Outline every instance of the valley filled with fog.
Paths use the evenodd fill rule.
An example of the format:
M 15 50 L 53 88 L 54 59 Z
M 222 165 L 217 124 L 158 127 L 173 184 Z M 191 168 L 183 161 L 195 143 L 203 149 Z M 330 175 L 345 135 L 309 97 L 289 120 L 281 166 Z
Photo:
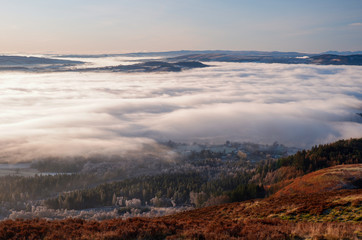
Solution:
M 362 130 L 362 118 L 358 113 L 362 113 L 362 68 L 358 66 L 330 66 L 283 64 L 245 63 L 233 63 L 211 62 L 210 67 L 179 72 L 147 73 L 54 72 L 44 73 L 0 72 L 0 103 L 2 107 L 0 114 L 0 161 L 5 162 L 25 161 L 47 156 L 106 155 L 120 155 L 134 151 L 165 151 L 157 142 L 170 140 L 180 142 L 223 143 L 227 140 L 271 144 L 276 141 L 285 145 L 303 148 L 344 138 L 359 137 Z M 89 66 L 106 66 L 110 64 L 126 64 L 125 58 L 92 58 Z M 132 61 L 138 62 L 136 58 L 127 58 Z
M 287 178 L 300 176 L 304 169 L 318 169 L 315 159 L 324 160 L 325 146 L 313 147 L 312 152 L 300 151 L 317 145 L 360 136 L 362 131 L 362 67 L 342 65 L 335 66 L 308 64 L 250 63 L 179 61 L 174 61 L 164 56 L 121 56 L 65 56 L 53 58 L 40 56 L 30 57 L 2 57 L 4 67 L 0 72 L 0 103 L 2 107 L 0 114 L 0 219 L 34 218 L 61 219 L 70 218 L 98 219 L 127 218 L 137 216 L 155 217 L 206 206 L 270 196 L 277 188 L 263 186 L 276 183 L 282 176 Z M 340 147 L 344 140 L 336 144 L 334 156 L 340 156 Z M 348 140 L 356 150 L 360 140 Z M 345 160 L 337 159 L 346 163 L 355 163 L 353 158 Z M 312 155 L 313 160 L 302 160 Z M 284 166 L 290 162 L 291 168 Z

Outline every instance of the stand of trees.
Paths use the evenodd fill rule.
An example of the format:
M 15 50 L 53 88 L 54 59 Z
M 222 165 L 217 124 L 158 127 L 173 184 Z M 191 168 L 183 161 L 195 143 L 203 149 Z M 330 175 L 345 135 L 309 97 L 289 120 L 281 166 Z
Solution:
M 190 204 L 192 203 L 198 206 L 203 206 L 209 199 L 221 196 L 227 196 L 229 201 L 241 201 L 254 198 L 261 198 L 268 195 L 262 184 L 265 177 L 268 173 L 272 173 L 281 168 L 286 167 L 295 171 L 295 175 L 289 173 L 288 177 L 293 177 L 311 172 L 319 169 L 341 164 L 347 164 L 362 163 L 362 139 L 351 139 L 349 140 L 343 140 L 330 144 L 316 146 L 307 151 L 303 150 L 298 152 L 294 155 L 276 160 L 269 160 L 261 163 L 253 170 L 245 171 L 241 171 L 232 175 L 222 175 L 215 178 L 209 179 L 207 175 L 201 172 L 194 172 L 171 174 L 165 174 L 153 176 L 143 176 L 118 182 L 103 184 L 91 189 L 81 190 L 59 195 L 57 198 L 48 199 L 45 203 L 48 207 L 56 209 L 64 208 L 67 209 L 81 209 L 112 205 L 114 202 L 114 196 L 124 197 L 126 199 L 140 199 L 143 204 L 149 204 L 152 198 L 164 198 L 171 199 L 178 205 Z M 218 161 L 205 160 L 201 165 L 206 164 L 211 161 L 212 164 L 218 164 Z M 209 152 L 205 151 L 201 153 L 210 156 Z M 277 181 L 286 180 L 282 178 Z
M 362 139 L 343 140 L 330 144 L 316 146 L 307 151 L 300 151 L 294 155 L 276 160 L 270 159 L 255 166 L 244 161 L 226 161 L 216 157 L 209 151 L 204 151 L 194 160 L 187 162 L 188 168 L 170 169 L 165 173 L 157 175 L 135 177 L 110 183 L 110 179 L 120 179 L 114 177 L 110 178 L 105 175 L 101 178 L 95 173 L 60 174 L 53 176 L 38 176 L 32 177 L 6 176 L 0 178 L 0 202 L 25 202 L 31 200 L 44 200 L 46 206 L 53 209 L 83 209 L 115 205 L 118 197 L 122 197 L 126 200 L 139 199 L 142 205 L 153 204 L 163 205 L 163 202 L 179 205 L 188 205 L 192 204 L 198 207 L 225 202 L 241 201 L 253 198 L 263 198 L 279 188 L 275 183 L 281 183 L 285 180 L 323 168 L 341 164 L 349 164 L 362 163 Z M 48 165 L 41 163 L 43 167 L 48 169 L 57 165 Z M 268 185 L 267 191 L 263 188 Z M 68 168 L 67 163 L 63 167 Z M 272 179 L 269 183 L 266 179 Z M 246 165 L 241 167 L 240 163 Z M 270 183 L 275 185 L 270 187 Z
M 75 191 L 60 195 L 56 198 L 52 198 L 45 201 L 47 207 L 55 209 L 82 209 L 113 205 L 115 196 L 119 196 L 128 199 L 140 199 L 143 204 L 149 204 L 152 198 L 165 198 L 172 199 L 178 205 L 190 204 L 190 193 L 204 193 L 206 196 L 201 204 L 207 201 L 210 197 L 224 195 L 230 195 L 236 200 L 240 198 L 246 199 L 248 195 L 252 197 L 258 197 L 261 192 L 258 185 L 247 185 L 252 175 L 247 173 L 238 174 L 237 176 L 223 176 L 214 180 L 210 180 L 204 175 L 199 173 L 192 172 L 188 173 L 170 174 L 165 174 L 154 176 L 143 176 L 118 182 L 102 184 L 94 188 Z M 233 194 L 231 192 L 239 186 L 247 186 L 247 191 L 238 191 Z
M 299 151 L 295 154 L 285 158 L 281 158 L 275 161 L 270 160 L 262 163 L 258 166 L 256 172 L 260 174 L 262 178 L 265 177 L 268 172 L 274 171 L 282 167 L 294 167 L 297 171 L 301 171 L 305 174 L 324 168 L 342 164 L 353 164 L 362 163 L 362 138 L 358 139 L 341 140 L 334 143 L 323 145 L 315 146 L 310 150 Z
M 34 177 L 10 176 L 4 176 L 0 178 L 0 201 L 11 202 L 17 201 L 38 200 L 49 197 L 53 196 L 59 192 L 72 190 L 77 189 L 84 188 L 93 184 L 95 184 L 100 180 L 92 174 L 58 174 L 53 176 L 49 175 L 37 175 Z

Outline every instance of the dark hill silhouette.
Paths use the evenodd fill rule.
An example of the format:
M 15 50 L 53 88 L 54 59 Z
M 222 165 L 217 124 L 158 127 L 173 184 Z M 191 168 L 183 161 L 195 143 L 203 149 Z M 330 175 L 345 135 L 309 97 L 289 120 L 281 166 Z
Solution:
M 73 71 L 90 71 L 111 72 L 179 72 L 186 69 L 199 68 L 204 68 L 209 66 L 197 61 L 185 61 L 175 62 L 153 61 L 148 61 L 144 62 L 130 65 L 123 65 L 113 66 L 107 67 L 93 68 L 78 69 Z
M 39 57 L 16 56 L 15 56 L 0 56 L 0 66 L 9 66 L 30 65 L 39 65 L 48 64 L 46 65 L 53 64 L 79 64 L 84 62 L 77 61 L 63 60 L 59 59 L 55 59 Z
M 306 54 L 304 57 L 299 55 L 299 56 L 284 54 L 286 55 L 269 53 L 254 55 L 249 55 L 234 53 L 229 53 L 222 52 L 218 53 L 200 53 L 185 55 L 169 58 L 169 60 L 198 61 L 204 61 L 208 62 L 212 61 L 227 62 L 246 62 L 269 63 L 296 64 L 307 64 L 330 65 L 362 65 L 362 55 L 358 54 L 350 55 L 340 55 L 324 54 L 320 55 L 310 54 Z

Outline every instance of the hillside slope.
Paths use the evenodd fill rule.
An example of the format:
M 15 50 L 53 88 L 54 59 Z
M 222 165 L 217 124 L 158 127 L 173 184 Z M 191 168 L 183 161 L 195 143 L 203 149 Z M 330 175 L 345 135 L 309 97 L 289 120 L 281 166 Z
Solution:
M 202 208 L 157 218 L 132 218 L 125 220 L 119 218 L 110 220 L 92 221 L 73 219 L 48 221 L 44 219 L 22 220 L 8 220 L 0 222 L 0 239 L 166 239 L 362 239 L 362 192 L 361 183 L 362 169 L 360 147 L 362 143 L 362 139 L 351 139 L 313 148 L 309 151 L 302 151 L 293 156 L 262 165 L 260 177 L 276 170 L 282 172 L 293 169 L 299 172 L 302 176 L 292 179 L 289 174 L 274 177 L 276 184 L 286 180 L 290 182 L 275 194 L 267 198 L 237 202 Z
M 275 196 L 289 195 L 294 194 L 305 194 L 323 192 L 344 189 L 356 189 L 361 188 L 362 176 L 362 164 L 352 164 L 350 165 L 339 165 L 324 169 L 319 170 L 297 178 L 292 181 L 292 183 L 283 188 L 276 193 Z
M 272 197 L 267 199 L 251 200 L 245 202 L 226 204 L 198 209 L 164 217 L 154 218 L 131 218 L 126 220 L 118 219 L 99 221 L 91 221 L 75 219 L 48 221 L 44 219 L 24 220 L 7 220 L 0 223 L 0 239 L 128 239 L 267 239 L 360 239 L 362 235 L 362 226 L 361 222 L 362 210 L 362 189 L 353 189 L 303 195 L 294 195 L 279 197 Z

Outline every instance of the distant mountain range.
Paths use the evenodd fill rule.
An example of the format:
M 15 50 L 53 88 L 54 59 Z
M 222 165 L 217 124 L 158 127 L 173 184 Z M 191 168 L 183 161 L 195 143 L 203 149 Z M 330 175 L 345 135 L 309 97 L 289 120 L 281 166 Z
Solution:
M 310 55 L 296 56 L 295 54 L 291 55 L 289 53 L 281 54 L 275 54 L 271 53 L 270 55 L 247 55 L 234 53 L 230 54 L 224 53 L 205 53 L 201 54 L 196 54 L 184 55 L 176 57 L 170 58 L 167 60 L 173 61 L 177 60 L 188 61 L 202 61 L 207 62 L 211 61 L 228 62 L 247 62 L 270 63 L 297 64 L 307 64 L 330 65 L 362 65 L 362 55 L 334 55 L 330 54 L 314 55 Z
M 153 57 L 157 56 L 172 57 L 194 54 L 225 54 L 229 55 L 250 56 L 265 56 L 282 57 L 280 56 L 289 57 L 293 57 L 310 56 L 327 54 L 340 55 L 349 55 L 362 54 L 362 51 L 353 51 L 355 52 L 347 51 L 342 52 L 334 51 L 329 51 L 321 53 L 309 53 L 291 52 L 269 51 L 242 51 L 220 50 L 182 50 L 178 51 L 154 52 L 141 52 L 118 54 L 89 54 L 91 55 L 83 54 L 54 55 L 56 57 L 69 58 L 90 58 L 113 57 Z
M 362 54 L 362 51 L 326 51 L 328 52 L 324 52 L 320 54 L 326 54 L 341 55 L 349 55 Z
M 76 65 L 85 63 L 84 62 L 58 59 L 40 57 L 14 56 L 0 56 L 0 71 L 29 71 L 46 70 L 48 71 Z
M 122 72 L 178 72 L 186 69 L 207 67 L 209 66 L 197 61 L 192 61 L 176 62 L 172 63 L 161 61 L 148 61 L 146 62 L 129 65 L 122 65 L 105 67 L 93 68 L 87 68 L 75 70 L 76 71 L 89 71 Z
M 14 56 L 0 56 L 0 65 L 2 66 L 6 65 L 7 66 L 28 65 L 50 64 L 78 64 L 83 62 L 78 61 L 74 61 L 57 59 L 40 57 Z
M 287 52 L 241 51 L 221 51 L 181 51 L 159 52 L 140 53 L 118 54 L 84 55 L 61 55 L 45 57 L 9 56 L 0 56 L 0 71 L 19 71 L 42 72 L 71 71 L 93 71 L 126 72 L 175 72 L 193 68 L 208 67 L 201 62 L 244 62 L 267 63 L 296 64 L 338 65 L 362 65 L 362 54 L 355 54 L 361 52 L 353 52 L 353 54 L 341 55 L 348 52 L 328 52 L 328 54 L 312 54 L 293 52 Z M 100 58 L 104 57 L 129 57 L 142 58 L 147 57 L 147 59 L 138 59 L 141 63 L 126 65 L 110 66 L 94 68 L 81 68 L 73 69 L 69 67 L 86 63 L 86 61 L 78 61 L 59 59 L 60 58 Z

